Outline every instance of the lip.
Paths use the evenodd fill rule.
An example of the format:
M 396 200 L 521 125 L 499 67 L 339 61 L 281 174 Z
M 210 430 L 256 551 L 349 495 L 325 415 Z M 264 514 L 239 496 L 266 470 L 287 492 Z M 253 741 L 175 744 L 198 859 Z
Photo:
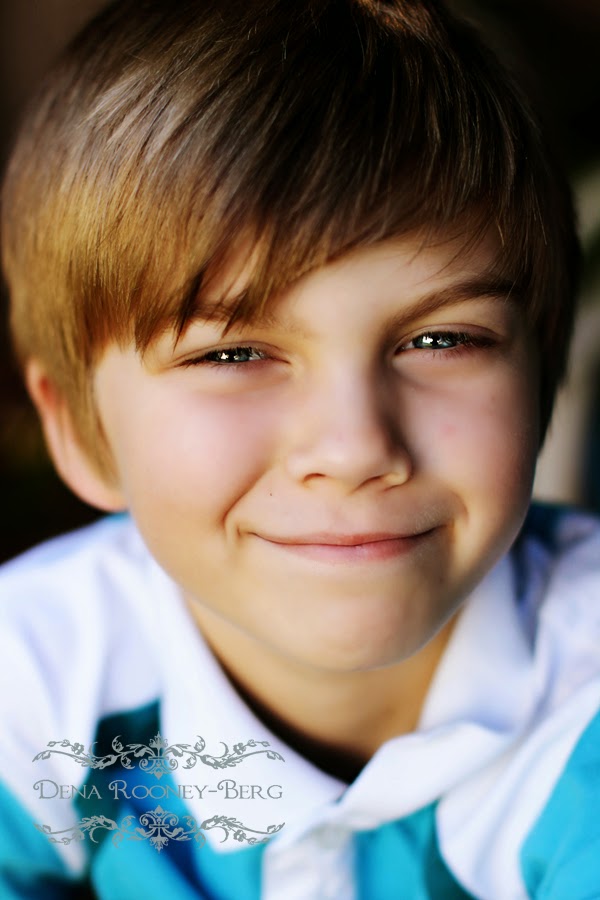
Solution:
M 266 537 L 270 542 L 288 545 L 314 545 L 337 546 L 355 546 L 401 539 L 414 536 L 415 535 L 405 535 L 385 532 L 367 533 L 343 534 L 324 532 L 318 532 L 305 535 L 279 538 L 273 537 Z
M 257 535 L 264 541 L 277 547 L 286 552 L 316 560 L 336 563 L 383 561 L 406 555 L 436 529 L 431 529 L 421 533 L 397 534 L 383 532 L 352 534 L 326 533 L 305 534 L 291 537 L 276 537 Z

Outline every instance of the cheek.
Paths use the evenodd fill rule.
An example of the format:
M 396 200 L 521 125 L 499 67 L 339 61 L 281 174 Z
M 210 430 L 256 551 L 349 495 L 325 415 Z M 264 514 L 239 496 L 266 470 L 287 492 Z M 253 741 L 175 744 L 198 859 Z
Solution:
M 523 386 L 528 383 L 521 378 L 505 377 L 471 385 L 468 389 L 447 390 L 432 411 L 429 439 L 421 444 L 421 471 L 425 478 L 429 478 L 453 495 L 460 511 L 455 523 L 454 563 L 458 568 L 465 567 L 480 577 L 508 550 L 520 528 L 530 501 L 539 437 L 537 406 L 537 394 Z
M 504 374 L 503 376 L 450 387 L 430 399 L 429 409 L 419 440 L 419 454 L 423 465 L 455 479 L 458 485 L 492 495 L 500 488 L 519 495 L 530 490 L 538 445 L 539 427 L 537 409 L 537 397 L 523 379 Z
M 170 397 L 132 415 L 115 430 L 122 437 L 117 446 L 118 466 L 133 509 L 139 514 L 158 503 L 162 509 L 196 509 L 213 510 L 217 516 L 235 501 L 260 476 L 269 458 L 273 437 L 272 410 L 263 405 L 230 400 L 190 397 L 177 401 Z

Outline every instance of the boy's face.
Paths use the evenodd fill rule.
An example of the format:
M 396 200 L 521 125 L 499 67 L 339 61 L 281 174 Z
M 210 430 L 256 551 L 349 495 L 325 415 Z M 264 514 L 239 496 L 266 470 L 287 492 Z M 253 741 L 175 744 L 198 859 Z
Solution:
M 538 443 L 538 360 L 535 342 L 526 329 L 517 302 L 489 293 L 494 246 L 482 247 L 468 256 L 452 241 L 421 250 L 408 238 L 360 250 L 302 278 L 272 308 L 272 318 L 258 325 L 241 325 L 223 337 L 223 324 L 197 319 L 174 346 L 173 334 L 163 334 L 142 359 L 133 349 L 109 348 L 98 366 L 95 385 L 100 416 L 116 462 L 119 489 L 151 551 L 202 615 L 214 615 L 288 663 L 339 671 L 369 669 L 407 659 L 430 639 L 515 538 L 528 504 Z

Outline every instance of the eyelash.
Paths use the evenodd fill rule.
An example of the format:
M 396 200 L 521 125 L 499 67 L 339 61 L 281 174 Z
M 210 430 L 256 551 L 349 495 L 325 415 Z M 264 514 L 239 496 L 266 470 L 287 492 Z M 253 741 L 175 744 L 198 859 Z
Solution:
M 268 358 L 267 353 L 251 345 L 240 345 L 233 347 L 227 347 L 214 350 L 208 352 L 199 357 L 195 357 L 185 362 L 184 366 L 206 365 L 211 367 L 222 368 L 232 365 L 239 365 L 260 362 Z M 211 357 L 227 354 L 238 356 L 256 354 L 256 358 L 244 360 L 211 359 Z
M 461 331 L 443 330 L 432 330 L 423 332 L 416 336 L 399 348 L 399 352 L 405 352 L 412 349 L 435 354 L 446 351 L 455 354 L 466 352 L 473 349 L 488 347 L 494 343 L 489 337 Z M 433 346 L 413 347 L 409 346 L 422 339 L 428 339 L 432 343 L 446 340 L 452 346 L 440 347 Z
M 423 354 L 427 353 L 435 355 L 446 352 L 450 352 L 454 355 L 462 354 L 470 350 L 490 346 L 493 342 L 490 338 L 466 332 L 446 330 L 432 330 L 422 332 L 397 349 L 396 353 L 402 353 L 408 350 L 416 350 Z M 269 359 L 269 353 L 249 344 L 221 348 L 207 352 L 184 362 L 183 365 L 187 367 L 201 365 L 217 368 L 224 368 L 258 363 Z M 431 342 L 448 341 L 452 346 L 441 347 L 427 346 L 418 347 L 413 346 L 416 342 L 427 338 Z M 234 357 L 227 359 L 215 359 L 211 357 L 230 355 Z M 238 359 L 234 358 L 244 356 L 255 358 Z

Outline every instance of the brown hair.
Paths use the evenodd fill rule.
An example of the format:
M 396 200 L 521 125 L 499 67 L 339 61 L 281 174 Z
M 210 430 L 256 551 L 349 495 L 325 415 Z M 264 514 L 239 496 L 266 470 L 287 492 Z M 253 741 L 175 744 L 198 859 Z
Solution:
M 536 122 L 511 81 L 470 28 L 434 0 L 121 0 L 98 16 L 69 47 L 30 106 L 9 164 L 2 201 L 3 259 L 11 294 L 13 335 L 20 359 L 39 357 L 72 407 L 84 446 L 99 458 L 90 374 L 105 344 L 134 339 L 141 352 L 165 326 L 182 329 L 199 304 L 206 278 L 245 236 L 254 246 L 252 277 L 232 309 L 231 320 L 258 317 L 272 296 L 304 272 L 355 247 L 413 231 L 460 229 L 467 242 L 476 242 L 492 226 L 501 238 L 497 270 L 511 279 L 539 339 L 542 363 L 541 419 L 547 425 L 557 385 L 565 371 L 579 259 L 569 192 L 545 145 Z

